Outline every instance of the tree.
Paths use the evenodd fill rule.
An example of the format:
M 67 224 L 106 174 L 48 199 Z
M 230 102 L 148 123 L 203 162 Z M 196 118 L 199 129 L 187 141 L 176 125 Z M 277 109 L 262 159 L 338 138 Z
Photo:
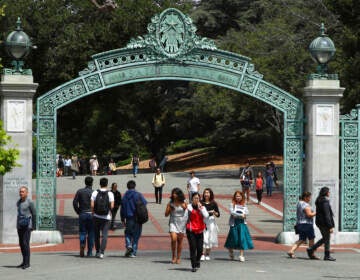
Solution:
M 19 155 L 19 151 L 16 149 L 8 146 L 12 145 L 11 138 L 12 137 L 8 136 L 3 128 L 3 124 L 0 120 L 0 175 L 3 175 L 8 172 L 12 170 L 13 167 L 18 166 L 20 166 L 15 162 L 17 162 Z M 4 11 L 5 7 L 4 5 L 0 7 L 0 16 L 2 17 L 5 15 Z M 0 72 L 2 69 L 2 64 L 0 64 Z M 0 61 L 1 63 L 1 58 Z

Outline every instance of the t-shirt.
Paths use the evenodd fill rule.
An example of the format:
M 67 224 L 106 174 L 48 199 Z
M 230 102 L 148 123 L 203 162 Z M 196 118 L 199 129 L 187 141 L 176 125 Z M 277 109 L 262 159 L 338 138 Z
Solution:
M 309 218 L 304 211 L 306 207 L 311 207 L 307 202 L 303 201 L 299 201 L 297 205 L 297 224 L 313 224 L 313 218 Z
M 263 179 L 261 177 L 257 177 L 256 180 L 256 190 L 262 190 L 263 188 Z
M 92 215 L 95 217 L 103 219 L 111 220 L 111 216 L 110 205 L 109 208 L 109 213 L 106 215 L 99 215 L 95 213 Z M 100 189 L 100 191 L 108 191 L 109 203 L 114 202 L 114 196 L 112 192 L 107 190 L 108 189 Z M 93 201 L 95 202 L 97 194 L 98 194 L 98 190 L 96 190 L 92 193 L 91 197 L 91 201 Z
M 198 192 L 198 185 L 200 185 L 200 181 L 197 177 L 193 177 L 188 180 L 189 190 L 191 192 Z

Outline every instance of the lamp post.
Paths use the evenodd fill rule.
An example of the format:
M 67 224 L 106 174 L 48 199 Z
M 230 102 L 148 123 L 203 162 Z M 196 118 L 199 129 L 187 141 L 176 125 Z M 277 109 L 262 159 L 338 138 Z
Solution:
M 330 79 L 337 78 L 337 74 L 335 78 L 334 74 L 330 75 L 327 72 L 327 63 L 331 60 L 334 55 L 336 51 L 335 46 L 333 42 L 325 33 L 325 28 L 323 23 L 321 23 L 320 36 L 314 39 L 309 46 L 309 50 L 312 58 L 317 64 L 318 62 L 317 69 L 317 74 L 310 74 L 310 79 L 327 79 L 332 78 Z
M 21 26 L 21 21 L 19 16 L 16 23 L 17 25 L 16 30 L 11 32 L 8 36 L 4 44 L 6 51 L 11 58 L 15 59 L 12 61 L 13 69 L 5 69 L 5 74 L 20 74 L 31 75 L 31 69 L 24 69 L 22 68 L 24 64 L 23 59 L 29 54 L 31 49 L 36 49 L 36 46 L 33 46 L 31 41 L 29 37 L 23 30 Z

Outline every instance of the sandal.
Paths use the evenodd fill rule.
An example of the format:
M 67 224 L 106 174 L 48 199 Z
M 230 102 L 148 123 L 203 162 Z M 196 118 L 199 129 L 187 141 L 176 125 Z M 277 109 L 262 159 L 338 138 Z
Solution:
M 296 258 L 295 254 L 291 252 L 287 252 L 287 254 L 290 258 L 295 259 Z
M 174 259 L 172 259 L 171 263 L 174 264 L 176 264 L 177 260 L 175 257 Z

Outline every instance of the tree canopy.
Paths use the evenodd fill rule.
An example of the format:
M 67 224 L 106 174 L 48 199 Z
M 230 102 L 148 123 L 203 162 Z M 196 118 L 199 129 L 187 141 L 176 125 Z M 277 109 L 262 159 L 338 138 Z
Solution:
M 1 0 L 1 4 L 7 4 L 6 17 L 2 18 L 2 38 L 13 28 L 17 17 L 21 16 L 24 30 L 38 47 L 27 59 L 26 65 L 33 70 L 35 81 L 39 83 L 37 97 L 78 76 L 78 72 L 85 68 L 91 55 L 125 46 L 130 38 L 145 34 L 147 25 L 153 15 L 169 7 L 175 7 L 190 15 L 197 27 L 199 35 L 214 39 L 219 48 L 251 57 L 257 70 L 264 75 L 264 79 L 302 99 L 303 91 L 308 74 L 315 72 L 316 65 L 311 60 L 308 50 L 309 43 L 319 35 L 320 23 L 324 22 L 329 35 L 335 43 L 337 50 L 334 60 L 329 66 L 329 73 L 339 73 L 342 86 L 346 87 L 345 96 L 342 101 L 342 109 L 345 114 L 359 102 L 360 81 L 356 78 L 360 75 L 359 36 L 359 5 L 357 1 L 316 0 L 312 1 L 270 0 L 157 1 L 143 0 L 132 1 L 115 0 L 116 8 L 106 12 L 96 7 L 92 1 L 74 0 L 19 0 L 15 1 Z M 214 146 L 224 152 L 282 152 L 282 114 L 266 104 L 229 90 L 211 85 L 178 81 L 164 81 L 133 84 L 107 90 L 68 105 L 58 111 L 58 152 L 89 155 L 94 153 L 109 156 L 125 157 L 132 153 L 160 155 L 176 147 L 182 149 L 204 146 Z M 10 63 L 6 58 L 3 63 Z

